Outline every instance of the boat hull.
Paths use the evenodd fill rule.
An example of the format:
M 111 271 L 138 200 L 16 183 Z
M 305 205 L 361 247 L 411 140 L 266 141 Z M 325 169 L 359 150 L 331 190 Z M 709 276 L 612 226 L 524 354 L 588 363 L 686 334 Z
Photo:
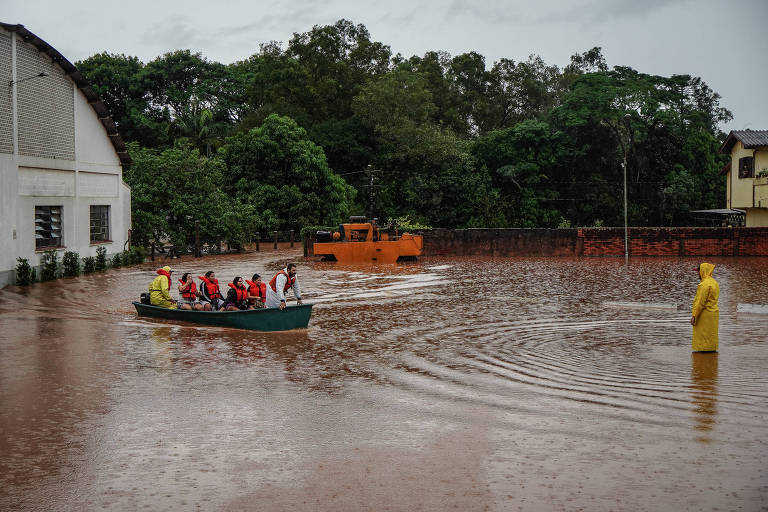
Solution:
M 282 310 L 275 308 L 265 308 L 242 311 L 230 311 L 222 312 L 182 310 L 165 308 L 133 302 L 138 314 L 143 316 L 215 326 L 262 331 L 281 331 L 306 328 L 310 319 L 312 308 L 312 304 L 289 306 Z

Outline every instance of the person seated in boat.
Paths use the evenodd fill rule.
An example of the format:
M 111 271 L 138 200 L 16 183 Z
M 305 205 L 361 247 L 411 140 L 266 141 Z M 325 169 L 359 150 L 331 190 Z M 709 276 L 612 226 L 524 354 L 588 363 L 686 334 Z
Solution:
M 199 279 L 202 281 L 200 289 L 200 300 L 205 311 L 218 311 L 224 303 L 217 279 L 216 279 L 214 271 L 207 271 L 204 276 L 199 276 Z
M 197 287 L 192 277 L 190 277 L 190 273 L 184 273 L 179 281 L 178 289 L 180 294 L 180 298 L 178 301 L 178 308 L 188 310 L 190 309 L 200 311 L 205 307 L 198 301 L 199 292 L 197 291 Z
M 265 308 L 266 298 L 266 284 L 261 280 L 261 276 L 257 273 L 252 275 L 252 280 L 246 280 L 246 284 L 248 285 L 248 295 L 247 297 L 249 306 L 253 309 Z
M 177 302 L 170 297 L 170 287 L 172 270 L 169 266 L 165 266 L 155 272 L 158 274 L 148 287 L 150 295 L 150 301 L 151 305 L 157 306 L 170 309 L 177 309 Z
M 284 309 L 286 306 L 286 294 L 289 290 L 293 289 L 298 304 L 302 304 L 300 289 L 296 276 L 296 265 L 293 263 L 289 263 L 286 268 L 280 271 L 271 279 L 267 288 L 266 307 L 271 308 L 277 308 Z
M 236 311 L 250 309 L 254 309 L 248 306 L 247 298 L 248 294 L 248 290 L 245 286 L 242 278 L 238 276 L 233 279 L 232 283 L 228 283 L 229 288 L 225 302 L 223 307 L 223 311 Z

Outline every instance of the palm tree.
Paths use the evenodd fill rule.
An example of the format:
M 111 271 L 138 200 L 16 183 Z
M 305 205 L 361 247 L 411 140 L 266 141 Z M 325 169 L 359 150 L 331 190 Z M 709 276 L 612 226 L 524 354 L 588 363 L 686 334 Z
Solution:
M 174 123 L 177 131 L 181 137 L 185 137 L 203 153 L 209 157 L 211 153 L 211 143 L 215 136 L 215 126 L 213 123 L 213 114 L 210 109 L 203 107 L 200 101 L 194 99 L 180 112 L 178 112 Z

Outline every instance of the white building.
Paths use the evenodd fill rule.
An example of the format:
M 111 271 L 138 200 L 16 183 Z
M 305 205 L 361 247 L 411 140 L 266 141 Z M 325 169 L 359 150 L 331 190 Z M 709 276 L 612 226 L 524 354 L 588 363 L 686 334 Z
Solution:
M 123 250 L 131 223 L 130 210 L 130 189 L 122 182 L 122 165 L 131 163 L 126 149 L 106 108 L 82 74 L 54 48 L 22 26 L 0 23 L 0 287 L 14 282 L 17 257 L 27 258 L 32 266 L 39 266 L 42 252 L 51 248 L 58 252 L 60 261 L 64 251 L 75 251 L 82 257 L 95 255 L 97 247 L 104 246 L 110 255 Z

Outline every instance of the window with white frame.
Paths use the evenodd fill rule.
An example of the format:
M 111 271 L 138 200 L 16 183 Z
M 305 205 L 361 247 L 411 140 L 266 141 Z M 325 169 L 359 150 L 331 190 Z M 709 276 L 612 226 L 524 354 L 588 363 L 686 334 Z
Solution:
M 110 205 L 90 205 L 90 239 L 91 243 L 96 243 L 110 241 Z
M 62 206 L 35 206 L 35 241 L 36 249 L 54 248 L 63 246 L 62 233 Z

